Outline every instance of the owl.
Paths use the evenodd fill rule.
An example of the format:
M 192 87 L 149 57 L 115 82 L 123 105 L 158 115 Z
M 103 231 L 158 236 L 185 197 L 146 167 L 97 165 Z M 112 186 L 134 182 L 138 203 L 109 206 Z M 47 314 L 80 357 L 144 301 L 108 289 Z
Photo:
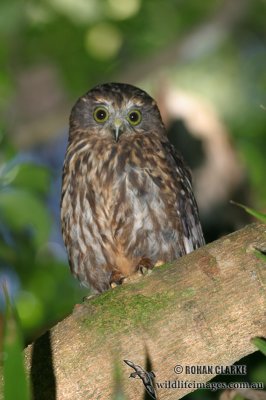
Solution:
M 174 260 L 205 244 L 196 203 L 193 193 L 190 174 L 181 157 L 169 142 L 156 102 L 144 91 L 129 84 L 117 83 L 106 83 L 95 87 L 77 100 L 71 112 L 70 119 L 69 139 L 63 169 L 61 209 L 62 232 L 72 273 L 84 285 L 99 293 L 123 282 L 125 278 L 137 272 L 144 273 L 156 266 Z

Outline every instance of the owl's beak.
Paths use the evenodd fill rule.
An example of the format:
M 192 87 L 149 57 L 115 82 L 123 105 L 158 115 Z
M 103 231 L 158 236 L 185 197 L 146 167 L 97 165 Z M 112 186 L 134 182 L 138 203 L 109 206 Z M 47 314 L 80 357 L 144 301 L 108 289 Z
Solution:
M 121 119 L 119 118 L 115 118 L 113 126 L 114 129 L 113 130 L 115 141 L 117 142 L 123 130 L 123 123 Z

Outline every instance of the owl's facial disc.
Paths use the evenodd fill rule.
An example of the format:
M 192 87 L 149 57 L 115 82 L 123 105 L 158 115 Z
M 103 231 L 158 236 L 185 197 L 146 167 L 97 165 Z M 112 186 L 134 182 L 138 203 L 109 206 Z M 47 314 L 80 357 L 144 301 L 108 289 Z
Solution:
M 92 117 L 99 127 L 100 128 L 98 132 L 105 136 L 111 136 L 115 142 L 119 141 L 122 133 L 131 134 L 137 131 L 136 129 L 143 121 L 143 116 L 140 108 L 144 105 L 137 99 L 123 99 L 116 102 L 112 99 L 114 98 L 108 99 L 100 97 L 95 102 L 91 108 Z

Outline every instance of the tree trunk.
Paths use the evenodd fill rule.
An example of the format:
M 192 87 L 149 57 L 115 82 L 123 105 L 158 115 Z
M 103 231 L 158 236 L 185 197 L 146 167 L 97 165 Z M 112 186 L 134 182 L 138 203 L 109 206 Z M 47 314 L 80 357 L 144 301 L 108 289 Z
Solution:
M 256 336 L 266 336 L 266 263 L 257 249 L 266 250 L 266 226 L 262 224 L 252 224 L 241 230 L 218 240 L 170 264 L 154 269 L 151 274 L 92 298 L 77 306 L 71 315 L 48 332 L 25 350 L 26 360 L 32 376 L 34 399 L 61 400 L 113 399 L 116 391 L 123 390 L 126 400 L 144 399 L 144 386 L 140 379 L 128 378 L 134 370 L 124 363 L 124 358 L 156 374 L 155 382 L 169 385 L 168 381 L 206 382 L 214 376 L 205 373 L 198 375 L 185 374 L 185 366 L 202 365 L 208 366 L 229 365 L 256 350 L 249 340 Z M 158 399 L 178 399 L 195 388 L 174 389 L 159 388 L 157 392 Z M 178 375 L 174 372 L 175 365 L 183 366 L 184 371 Z

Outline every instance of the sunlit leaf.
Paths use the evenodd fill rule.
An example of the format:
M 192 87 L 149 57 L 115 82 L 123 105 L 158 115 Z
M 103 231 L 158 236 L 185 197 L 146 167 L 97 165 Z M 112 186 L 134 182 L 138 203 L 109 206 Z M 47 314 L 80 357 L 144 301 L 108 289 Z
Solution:
M 19 166 L 17 165 L 13 165 L 9 167 L 8 165 L 3 165 L 5 166 L 0 169 L 0 185 L 3 186 L 10 184 L 15 178 L 19 170 Z

